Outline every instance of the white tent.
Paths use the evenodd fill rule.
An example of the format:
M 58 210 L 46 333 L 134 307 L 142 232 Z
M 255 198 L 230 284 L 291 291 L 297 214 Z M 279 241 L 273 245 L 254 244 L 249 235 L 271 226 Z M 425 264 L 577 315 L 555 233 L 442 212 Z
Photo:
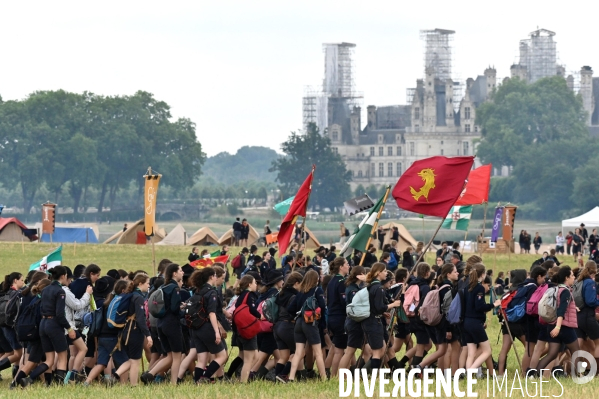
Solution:
M 168 233 L 166 237 L 161 241 L 155 244 L 158 245 L 187 245 L 187 237 L 186 232 L 184 228 L 181 224 L 177 224 L 170 233 Z
M 599 226 L 599 206 L 594 208 L 588 212 L 577 217 L 565 220 L 562 221 L 562 232 L 568 227 L 574 228 L 579 227 L 582 222 L 587 226 Z

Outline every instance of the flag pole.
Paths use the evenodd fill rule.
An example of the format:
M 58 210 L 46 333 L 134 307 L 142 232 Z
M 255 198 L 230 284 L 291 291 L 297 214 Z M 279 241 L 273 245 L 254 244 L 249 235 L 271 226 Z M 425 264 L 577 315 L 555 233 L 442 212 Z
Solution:
M 481 240 L 480 244 L 482 244 L 483 239 L 484 241 L 484 234 L 486 222 L 486 218 L 488 205 L 488 201 L 484 203 L 484 213 L 482 230 L 481 235 Z M 482 256 L 482 245 L 481 245 L 479 249 L 479 256 Z M 477 247 L 478 245 L 478 239 L 477 241 Z
M 314 163 L 312 166 L 311 174 L 312 176 L 311 183 L 309 189 L 308 197 L 305 204 L 304 214 L 306 214 L 307 213 L 308 205 L 311 193 L 313 180 L 313 177 L 316 166 Z M 301 227 L 300 237 L 300 241 L 298 245 L 298 254 L 299 252 L 299 247 L 301 247 L 301 244 L 304 239 L 305 226 L 307 218 L 307 216 L 303 216 L 303 221 Z M 297 256 L 293 261 L 291 272 L 292 271 L 293 273 L 296 263 Z
M 427 241 L 426 240 L 425 233 L 425 225 L 424 216 L 425 215 L 421 214 L 422 221 L 423 237 L 423 242 Z
M 361 267 L 366 257 L 366 251 L 368 251 L 368 247 L 370 246 L 374 233 L 377 230 L 378 226 L 378 222 L 387 201 L 391 186 L 389 184 L 385 193 L 382 204 L 377 214 L 377 217 L 373 226 L 371 230 L 371 233 L 368 239 L 365 251 L 362 253 L 362 257 L 359 264 Z
M 443 223 L 446 219 L 446 217 L 444 217 L 439 224 L 433 235 L 428 243 L 424 249 L 423 249 L 422 253 L 416 261 L 414 266 L 416 265 L 424 259 L 426 253 L 430 247 L 434 239 L 438 233 Z
M 153 275 L 156 276 L 156 262 L 155 251 L 154 236 L 151 237 L 152 251 L 152 255 L 153 271 Z

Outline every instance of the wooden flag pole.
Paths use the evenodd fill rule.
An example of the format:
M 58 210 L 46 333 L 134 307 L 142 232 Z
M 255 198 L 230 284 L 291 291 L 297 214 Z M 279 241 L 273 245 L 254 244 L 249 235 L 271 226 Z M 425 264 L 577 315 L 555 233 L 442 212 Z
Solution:
M 422 221 L 423 237 L 423 242 L 427 241 L 426 240 L 425 233 L 425 226 L 424 215 L 421 215 Z
M 24 248 L 24 242 L 23 235 L 21 235 L 22 251 L 23 255 L 25 253 Z
M 359 264 L 361 267 L 365 259 L 366 253 L 366 252 L 371 243 L 374 233 L 377 230 L 378 226 L 378 221 L 386 204 L 390 190 L 391 186 L 388 186 L 385 195 L 383 199 L 383 202 L 377 214 L 377 217 L 373 226 L 371 230 L 371 233 L 367 242 L 366 248 L 364 252 L 362 253 L 362 257 Z
M 442 219 L 434 233 L 430 240 L 423 250 L 422 253 L 416 261 L 414 266 L 416 265 L 423 260 L 427 251 L 430 247 L 434 239 L 438 233 L 443 223 L 446 219 L 446 217 Z
M 74 245 L 74 256 L 76 256 L 76 243 L 77 243 L 75 240 Z
M 484 213 L 482 230 L 481 235 L 481 240 L 480 244 L 482 244 L 483 239 L 484 241 L 484 234 L 486 222 L 486 218 L 488 205 L 488 202 L 485 202 L 484 207 Z M 481 245 L 479 249 L 479 256 L 482 256 L 482 245 Z M 478 239 L 477 241 L 477 246 L 478 244 Z
M 155 251 L 154 236 L 151 237 L 152 251 L 152 255 L 153 271 L 153 275 L 156 276 L 156 262 Z

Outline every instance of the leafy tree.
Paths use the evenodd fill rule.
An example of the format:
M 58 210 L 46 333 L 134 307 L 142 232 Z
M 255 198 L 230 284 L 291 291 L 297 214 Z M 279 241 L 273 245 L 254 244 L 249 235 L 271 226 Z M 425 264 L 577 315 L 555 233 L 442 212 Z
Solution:
M 359 183 L 354 192 L 354 195 L 357 197 L 365 194 L 366 192 L 366 191 L 363 185 Z
M 277 172 L 277 180 L 285 198 L 294 195 L 309 173 L 313 164 L 317 166 L 314 176 L 310 205 L 322 208 L 332 208 L 340 205 L 351 196 L 349 184 L 351 177 L 351 172 L 347 170 L 345 164 L 339 155 L 331 149 L 330 140 L 320 134 L 316 125 L 311 123 L 305 134 L 298 134 L 293 131 L 287 141 L 282 144 L 281 148 L 286 156 L 273 161 L 270 171 Z
M 203 168 L 204 174 L 212 176 L 220 182 L 226 185 L 240 183 L 244 183 L 250 180 L 274 182 L 276 177 L 275 173 L 269 171 L 272 161 L 276 160 L 280 156 L 275 151 L 269 148 L 256 146 L 243 146 L 233 155 L 226 152 L 222 152 L 214 156 L 207 159 Z
M 376 201 L 378 198 L 378 188 L 373 184 L 371 184 L 371 185 L 367 187 L 366 192 L 371 199 L 376 202 Z

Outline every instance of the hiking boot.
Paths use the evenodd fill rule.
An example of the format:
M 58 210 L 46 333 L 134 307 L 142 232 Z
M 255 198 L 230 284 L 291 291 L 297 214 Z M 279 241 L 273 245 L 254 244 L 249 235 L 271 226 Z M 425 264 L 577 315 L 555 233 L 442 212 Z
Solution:
M 272 382 L 275 382 L 276 380 L 276 372 L 275 368 L 272 368 L 265 376 L 265 380 Z
M 30 377 L 26 377 L 22 379 L 21 378 L 20 384 L 22 388 L 25 388 L 33 383 L 32 379 Z
M 151 373 L 147 372 L 144 372 L 140 377 L 140 379 L 144 385 L 147 385 L 153 382 L 154 382 L 154 377 Z
M 289 379 L 287 375 L 280 375 L 276 376 L 276 381 L 283 384 L 287 384 L 289 381 Z

